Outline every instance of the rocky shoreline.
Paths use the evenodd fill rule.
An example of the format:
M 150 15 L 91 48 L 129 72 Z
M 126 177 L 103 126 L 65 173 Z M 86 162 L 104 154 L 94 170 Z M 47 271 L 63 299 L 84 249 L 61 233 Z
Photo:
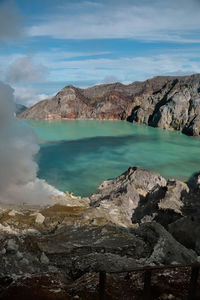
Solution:
M 187 264 L 199 261 L 200 253 L 200 240 L 199 236 L 200 220 L 200 206 L 199 202 L 200 194 L 200 175 L 196 174 L 186 183 L 175 180 L 166 180 L 158 174 L 136 167 L 132 167 L 115 179 L 105 181 L 99 186 L 98 193 L 89 198 L 75 197 L 67 194 L 65 199 L 57 199 L 58 204 L 48 207 L 11 207 L 0 206 L 0 299 L 11 299 L 6 295 L 20 295 L 17 299 L 28 299 L 22 297 L 23 291 L 32 292 L 26 285 L 32 285 L 38 288 L 37 281 L 46 283 L 45 292 L 40 290 L 39 294 L 44 296 L 37 299 L 57 299 L 58 295 L 63 299 L 96 299 L 94 295 L 98 290 L 98 283 L 95 273 L 101 271 L 117 271 L 150 265 Z M 94 289 L 92 298 L 81 298 L 79 291 L 81 280 L 86 289 L 89 281 Z M 117 277 L 112 282 L 116 280 L 123 286 L 125 281 Z M 65 289 L 68 285 L 68 296 Z M 118 299 L 113 296 L 108 299 Z M 54 284 L 49 283 L 53 280 Z
M 43 120 L 56 119 L 73 119 L 114 120 L 124 120 L 161 128 L 178 130 L 190 136 L 200 136 L 200 74 L 195 74 L 190 76 L 181 76 L 177 77 L 171 76 L 160 76 L 149 79 L 143 82 L 134 82 L 128 85 L 124 85 L 120 83 L 106 84 L 99 85 L 84 89 L 77 88 L 71 85 L 65 87 L 53 97 L 42 101 L 18 114 L 18 118 L 23 119 Z

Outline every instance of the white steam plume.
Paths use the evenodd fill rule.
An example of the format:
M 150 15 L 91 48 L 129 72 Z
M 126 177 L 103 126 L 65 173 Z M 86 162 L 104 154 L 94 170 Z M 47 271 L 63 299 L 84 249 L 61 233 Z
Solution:
M 38 179 L 36 176 L 38 167 L 32 157 L 39 151 L 39 147 L 37 143 L 36 138 L 32 130 L 20 122 L 14 117 L 14 113 L 13 90 L 10 86 L 0 82 L 0 203 L 25 203 L 38 205 L 49 204 L 53 203 L 52 195 L 65 195 L 49 185 L 43 180 Z
M 15 106 L 13 100 L 13 93 L 14 91 L 10 86 L 0 82 L 0 203 L 12 203 L 17 204 L 24 203 L 37 205 L 50 204 L 55 201 L 52 198 L 53 195 L 65 195 L 43 181 L 36 177 L 38 165 L 34 162 L 33 157 L 39 150 L 35 135 L 31 129 L 16 120 L 14 113 Z M 24 31 L 22 26 L 23 22 L 23 18 L 12 0 L 8 0 L 4 1 L 0 0 L 0 42 L 11 41 L 16 38 L 23 35 Z M 25 76 L 30 80 L 38 76 L 38 66 L 35 66 L 28 58 L 21 62 L 26 63 L 24 71 L 20 73 L 21 61 L 16 62 L 15 64 L 10 67 L 15 71 L 13 77 L 11 77 L 11 82 L 16 82 L 15 78 L 22 80 Z M 41 72 L 43 69 L 39 67 Z
M 40 81 L 48 72 L 48 68 L 45 66 L 41 64 L 36 64 L 33 62 L 31 57 L 25 56 L 24 57 L 18 58 L 13 62 L 9 65 L 7 72 L 7 81 L 12 84 L 24 82 L 29 82 Z

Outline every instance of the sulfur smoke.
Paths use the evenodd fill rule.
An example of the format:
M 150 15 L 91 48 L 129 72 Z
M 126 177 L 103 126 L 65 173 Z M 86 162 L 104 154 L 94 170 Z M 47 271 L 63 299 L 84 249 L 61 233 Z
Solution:
M 16 203 L 40 204 L 50 204 L 53 202 L 52 195 L 64 195 L 53 187 L 49 185 L 43 180 L 38 179 L 36 176 L 38 167 L 33 158 L 35 154 L 39 151 L 39 147 L 37 143 L 36 136 L 30 128 L 17 120 L 14 115 L 14 111 L 15 107 L 13 99 L 13 90 L 10 86 L 0 82 L 0 203 Z
M 65 195 L 48 184 L 43 180 L 36 178 L 38 166 L 34 161 L 34 156 L 39 150 L 36 138 L 33 132 L 29 127 L 24 125 L 15 118 L 14 113 L 15 107 L 13 99 L 13 93 L 14 91 L 10 86 L 0 82 L 0 203 L 9 203 L 22 204 L 24 203 L 38 205 L 50 204 L 54 202 L 53 197 L 55 195 Z M 14 2 L 10 0 L 0 0 L 0 43 L 7 42 L 12 42 L 18 37 L 23 36 L 24 31 L 23 26 L 23 21 L 24 19 Z M 35 71 L 35 67 L 31 65 L 31 61 L 26 60 L 28 67 L 28 71 Z M 19 77 L 21 73 L 19 71 L 18 75 L 14 75 Z M 16 64 L 14 70 L 16 74 Z

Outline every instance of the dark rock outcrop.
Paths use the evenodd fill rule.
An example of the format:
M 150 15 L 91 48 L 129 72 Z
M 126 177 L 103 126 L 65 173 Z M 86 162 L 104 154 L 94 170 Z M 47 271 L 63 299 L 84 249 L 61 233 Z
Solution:
M 133 109 L 131 116 L 131 120 L 135 121 L 139 123 L 143 123 L 154 127 L 158 127 L 162 128 L 179 130 L 189 135 L 196 136 L 200 135 L 200 110 L 199 106 L 200 100 L 200 75 L 196 74 L 191 76 L 181 77 L 170 80 L 159 90 L 150 95 L 142 97 L 140 100 L 140 105 Z
M 110 212 L 110 216 L 116 219 L 115 215 L 118 216 L 123 216 L 123 218 L 118 217 L 118 221 L 127 224 L 141 224 L 154 221 L 165 227 L 174 237 L 179 242 L 189 249 L 194 249 L 199 256 L 200 254 L 200 240 L 199 236 L 200 224 L 200 177 L 199 173 L 194 174 L 187 183 L 172 179 L 167 181 L 158 174 L 153 173 L 146 170 L 135 167 L 131 167 L 129 170 L 113 180 L 104 181 L 98 188 L 99 192 L 91 197 L 91 205 Z
M 130 223 L 138 224 L 153 221 L 158 222 L 167 228 L 168 224 L 180 218 L 183 214 L 182 210 L 185 205 L 185 197 L 189 192 L 189 188 L 187 184 L 173 179 L 166 181 L 161 175 L 136 167 L 132 167 L 115 179 L 104 181 L 98 188 L 98 193 L 91 196 L 91 206 L 98 207 L 102 210 L 109 211 L 112 217 L 118 216 L 118 222 L 120 222 L 120 215 L 122 224 L 132 224 Z
M 156 127 L 179 130 L 188 135 L 195 136 L 200 136 L 200 75 L 196 74 L 191 76 L 169 77 L 171 76 L 161 76 L 150 79 L 143 82 L 135 82 L 129 85 L 124 85 L 120 83 L 98 85 L 87 89 L 81 89 L 71 86 L 67 86 L 60 91 L 57 95 L 50 99 L 44 100 L 38 103 L 32 107 L 19 114 L 18 117 L 22 119 L 59 119 L 63 118 L 68 119 L 84 119 L 127 120 L 133 122 L 141 123 Z
M 166 180 L 158 174 L 149 172 L 149 171 L 135 167 L 131 167 L 125 172 L 121 175 L 115 179 L 111 180 L 104 181 L 98 188 L 99 193 L 91 196 L 91 206 L 98 207 L 102 210 L 109 211 L 110 215 L 114 218 L 118 219 L 118 224 L 122 225 L 125 224 L 131 224 L 133 212 L 137 210 L 141 203 L 146 197 L 150 192 L 156 189 L 163 189 L 166 185 Z M 154 203 L 151 202 L 151 205 L 154 206 Z M 155 209 L 157 210 L 157 206 Z
M 199 234 L 200 230 L 200 173 L 196 173 L 191 177 L 187 183 L 190 192 L 186 194 L 184 198 L 184 205 L 182 208 L 182 217 L 179 219 L 169 224 L 168 227 L 169 232 L 181 243 L 187 247 L 195 250 L 200 257 L 200 238 Z

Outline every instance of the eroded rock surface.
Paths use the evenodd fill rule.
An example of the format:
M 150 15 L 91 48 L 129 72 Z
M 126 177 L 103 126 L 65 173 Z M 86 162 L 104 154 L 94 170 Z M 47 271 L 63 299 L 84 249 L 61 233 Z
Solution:
M 194 174 L 187 183 L 172 179 L 167 181 L 159 175 L 137 167 L 133 167 L 115 179 L 105 181 L 98 187 L 99 193 L 91 197 L 91 205 L 105 211 L 109 211 L 113 220 L 117 220 L 116 216 L 118 216 L 118 222 L 127 226 L 133 225 L 137 226 L 140 224 L 154 221 L 163 225 L 165 229 L 169 230 L 176 239 L 185 246 L 194 250 L 200 255 L 200 243 L 199 239 L 200 217 L 200 177 L 199 173 Z
M 118 217 L 119 224 L 123 226 L 125 224 L 129 225 L 132 224 L 132 218 L 133 212 L 138 206 L 141 200 L 142 199 L 147 196 L 147 194 L 154 190 L 158 188 L 159 189 L 166 186 L 166 180 L 158 174 L 149 172 L 149 171 L 135 167 L 130 168 L 120 176 L 115 179 L 111 180 L 104 181 L 98 188 L 99 193 L 91 196 L 91 205 L 95 207 L 100 207 L 103 211 L 108 211 L 113 218 Z
M 1 216 L 0 258 L 0 277 L 5 276 L 15 278 L 23 274 L 35 274 L 50 271 L 60 271 L 65 272 L 74 278 L 76 278 L 89 271 L 95 272 L 100 270 L 111 271 L 125 270 L 148 264 L 166 264 L 174 262 L 181 263 L 194 262 L 197 257 L 194 251 L 187 249 L 174 240 L 174 238 L 159 224 L 155 222 L 142 224 L 139 228 L 135 226 L 122 227 L 102 219 L 98 225 L 86 223 L 84 219 L 80 221 L 88 208 L 85 208 L 85 212 L 77 208 L 73 210 L 65 210 L 65 207 L 58 205 L 54 209 L 56 215 L 52 215 L 52 207 L 46 209 L 41 211 L 46 217 L 43 223 L 37 223 L 31 210 L 26 212 L 26 215 L 10 216 L 6 210 Z M 93 219 L 95 216 L 95 207 L 93 210 Z
M 109 211 L 111 218 L 123 226 L 124 225 L 129 226 L 127 225 L 156 221 L 166 227 L 170 223 L 178 219 L 184 215 L 182 211 L 186 204 L 185 196 L 189 193 L 189 188 L 186 183 L 171 179 L 167 181 L 160 175 L 137 167 L 132 167 L 115 179 L 104 181 L 98 188 L 99 193 L 91 196 L 91 206 L 96 207 L 104 211 Z
M 88 273 L 103 271 L 107 272 L 131 269 L 147 265 L 187 264 L 199 261 L 200 245 L 198 233 L 200 226 L 198 215 L 200 211 L 199 199 L 200 195 L 199 180 L 199 174 L 195 175 L 187 184 L 174 180 L 166 180 L 158 174 L 135 167 L 131 167 L 116 179 L 104 181 L 99 187 L 99 193 L 94 195 L 90 199 L 77 197 L 67 194 L 67 200 L 49 207 L 1 207 L 0 212 L 0 287 L 2 291 L 13 281 L 19 282 L 22 276 L 33 278 L 45 273 L 65 274 L 69 280 L 77 280 Z M 41 293 L 49 294 L 42 289 Z M 60 290 L 62 296 L 64 290 Z M 16 288 L 15 283 L 12 288 Z

